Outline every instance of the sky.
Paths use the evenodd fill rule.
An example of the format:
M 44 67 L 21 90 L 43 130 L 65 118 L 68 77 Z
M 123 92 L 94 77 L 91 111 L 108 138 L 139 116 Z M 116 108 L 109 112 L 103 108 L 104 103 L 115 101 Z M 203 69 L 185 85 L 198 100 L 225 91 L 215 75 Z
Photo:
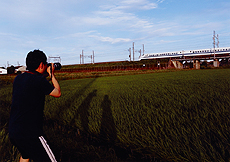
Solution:
M 219 35 L 219 47 L 230 47 L 230 0 L 127 0 L 99 0 L 95 1 L 89 0 L 0 0 L 0 67 L 24 65 L 27 53 L 36 49 L 40 49 L 49 57 L 60 57 L 63 65 L 80 64 L 80 54 L 84 53 L 84 63 L 91 63 L 91 56 L 94 50 L 94 62 L 123 61 L 130 60 L 129 55 L 129 48 L 133 49 L 133 43 L 134 41 L 134 60 L 137 61 L 144 48 L 144 54 L 162 52 L 169 52 L 185 50 L 206 49 L 213 48 L 213 32 Z M 133 50 L 131 59 L 133 60 Z M 56 61 L 51 59 L 51 62 Z

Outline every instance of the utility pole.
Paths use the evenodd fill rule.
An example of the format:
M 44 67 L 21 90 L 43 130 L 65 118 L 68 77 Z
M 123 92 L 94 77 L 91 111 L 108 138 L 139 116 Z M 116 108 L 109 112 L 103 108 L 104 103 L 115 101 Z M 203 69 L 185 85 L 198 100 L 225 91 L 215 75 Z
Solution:
M 215 59 L 215 30 L 213 36 L 213 41 L 214 53 L 214 61 Z
M 81 64 L 81 53 L 80 55 L 80 66 Z
M 54 56 L 49 56 L 48 58 L 48 62 L 57 62 L 61 63 L 61 57 L 60 56 L 56 56 L 52 57 Z
M 213 40 L 214 54 L 214 60 L 215 58 L 215 48 L 216 44 L 218 49 L 219 47 L 219 38 L 218 33 L 216 37 L 215 32 L 214 30 L 213 35 Z M 217 43 L 216 41 L 217 38 Z
M 140 58 L 141 56 L 141 48 L 138 52 L 140 53 Z
M 144 54 L 144 43 L 143 45 L 143 56 Z
M 129 56 L 131 62 L 131 48 L 129 48 L 128 50 L 129 52 Z
M 94 63 L 94 49 L 93 51 L 93 65 Z
M 92 55 L 90 55 L 91 61 L 91 65 L 92 63 Z
M 83 49 L 82 52 L 82 64 L 84 64 L 84 60 Z
M 134 52 L 135 54 L 134 47 L 134 41 L 133 44 L 133 62 L 134 60 Z

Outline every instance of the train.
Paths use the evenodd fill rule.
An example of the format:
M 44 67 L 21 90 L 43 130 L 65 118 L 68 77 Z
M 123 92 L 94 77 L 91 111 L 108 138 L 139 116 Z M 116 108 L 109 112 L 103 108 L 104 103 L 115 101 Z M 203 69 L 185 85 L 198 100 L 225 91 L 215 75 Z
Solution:
M 229 55 L 230 53 L 230 47 L 224 47 L 220 48 L 212 48 L 208 49 L 190 50 L 186 50 L 171 52 L 155 53 L 143 54 L 143 55 L 139 57 L 139 60 L 151 59 L 155 59 L 172 58 L 178 58 L 191 57 L 204 56 L 204 57 L 217 55 Z M 214 51 L 215 49 L 215 53 Z

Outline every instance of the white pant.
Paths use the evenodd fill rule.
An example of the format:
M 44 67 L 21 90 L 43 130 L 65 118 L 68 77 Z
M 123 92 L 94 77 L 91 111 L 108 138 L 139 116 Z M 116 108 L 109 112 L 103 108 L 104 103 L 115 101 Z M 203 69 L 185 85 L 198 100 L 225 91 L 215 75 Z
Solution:
M 52 162 L 57 162 L 54 155 L 52 151 L 47 143 L 47 141 L 43 138 L 45 137 L 41 136 L 39 138 L 41 142 L 49 157 L 51 161 Z

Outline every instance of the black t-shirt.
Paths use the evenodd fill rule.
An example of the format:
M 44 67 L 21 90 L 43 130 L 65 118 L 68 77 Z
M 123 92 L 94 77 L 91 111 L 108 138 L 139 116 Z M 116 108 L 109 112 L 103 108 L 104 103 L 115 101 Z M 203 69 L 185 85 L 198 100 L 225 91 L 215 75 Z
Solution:
M 26 138 L 32 138 L 37 137 L 43 135 L 43 112 L 44 108 L 45 96 L 49 94 L 53 91 L 54 87 L 49 83 L 43 75 L 37 72 L 26 72 L 17 76 L 14 81 L 13 88 L 13 93 L 11 111 L 10 115 L 9 130 L 9 134 L 10 138 L 19 138 L 17 139 Z

